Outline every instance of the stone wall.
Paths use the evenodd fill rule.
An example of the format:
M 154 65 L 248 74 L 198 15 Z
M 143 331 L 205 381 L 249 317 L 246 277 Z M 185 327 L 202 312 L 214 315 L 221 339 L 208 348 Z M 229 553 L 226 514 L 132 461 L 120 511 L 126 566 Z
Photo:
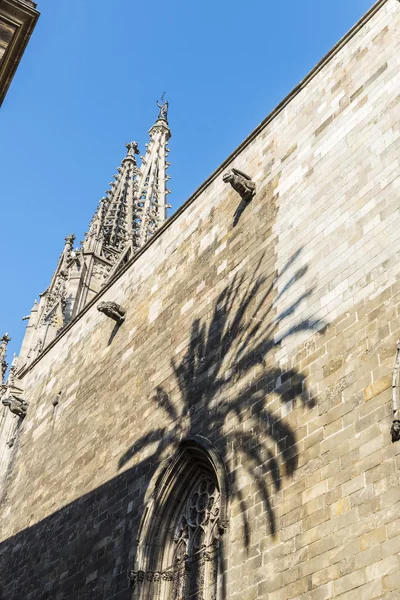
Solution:
M 147 496 L 163 464 L 175 453 L 181 441 L 200 434 L 213 443 L 225 465 L 229 481 L 229 527 L 222 537 L 225 576 L 219 599 L 274 600 L 376 599 L 396 600 L 399 588 L 400 512 L 399 465 L 400 444 L 391 444 L 391 380 L 400 326 L 400 220 L 399 199 L 400 3 L 396 0 L 381 1 L 349 35 L 184 206 L 153 241 L 100 297 L 126 307 L 126 321 L 118 328 L 91 304 L 23 376 L 29 409 L 13 447 L 2 499 L 2 542 L 0 546 L 0 595 L 6 599 L 131 598 L 127 574 L 135 563 L 138 529 Z M 256 197 L 247 206 L 221 177 L 232 165 L 248 173 L 257 184 Z

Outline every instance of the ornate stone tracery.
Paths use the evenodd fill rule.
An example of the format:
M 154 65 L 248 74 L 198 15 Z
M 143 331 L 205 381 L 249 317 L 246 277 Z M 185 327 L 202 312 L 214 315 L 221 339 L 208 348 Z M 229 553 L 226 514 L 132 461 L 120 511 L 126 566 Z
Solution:
M 173 568 L 175 575 L 171 599 L 180 600 L 187 597 L 213 598 L 213 589 L 216 585 L 217 557 L 217 552 L 219 541 L 219 531 L 218 527 L 220 495 L 215 482 L 211 477 L 204 475 L 198 481 L 185 504 L 173 539 L 176 546 Z
M 209 476 L 203 476 L 195 487 L 188 499 L 184 508 L 177 527 L 174 539 L 176 546 L 176 561 L 178 562 L 184 557 L 194 557 L 200 550 L 210 547 L 218 538 L 218 533 L 217 529 L 219 510 L 219 493 L 215 483 Z
M 220 531 L 219 524 L 220 502 L 220 494 L 214 478 L 208 474 L 201 474 L 181 509 L 173 537 L 173 545 L 169 539 L 166 555 L 170 554 L 168 550 L 172 548 L 173 552 L 173 561 L 169 566 L 158 571 L 131 571 L 129 576 L 132 587 L 145 581 L 161 584 L 161 599 L 184 600 L 188 598 L 195 598 L 207 600 L 216 598 L 216 592 L 218 565 L 218 552 Z
M 141 529 L 136 564 L 141 567 L 131 571 L 129 576 L 135 599 L 156 598 L 163 600 L 213 600 L 217 598 L 221 537 L 226 529 L 226 482 L 223 468 L 219 466 L 217 473 L 213 468 L 214 464 L 203 450 L 192 446 L 189 452 L 186 448 L 170 466 L 155 492 L 156 496 L 150 502 L 150 508 L 146 510 Z

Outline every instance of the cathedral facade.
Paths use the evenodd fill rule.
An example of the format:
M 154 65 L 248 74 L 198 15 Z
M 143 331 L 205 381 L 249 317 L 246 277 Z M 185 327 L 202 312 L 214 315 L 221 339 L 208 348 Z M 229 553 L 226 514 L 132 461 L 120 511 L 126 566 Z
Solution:
M 398 600 L 400 587 L 400 250 L 400 1 L 380 0 L 291 93 L 168 220 L 168 103 L 162 102 L 145 151 L 139 160 L 137 143 L 132 142 L 79 247 L 68 235 L 52 280 L 29 315 L 24 343 L 5 380 L 7 335 L 0 342 L 2 411 L 0 419 L 0 597 L 6 600 L 144 599 L 183 600 Z

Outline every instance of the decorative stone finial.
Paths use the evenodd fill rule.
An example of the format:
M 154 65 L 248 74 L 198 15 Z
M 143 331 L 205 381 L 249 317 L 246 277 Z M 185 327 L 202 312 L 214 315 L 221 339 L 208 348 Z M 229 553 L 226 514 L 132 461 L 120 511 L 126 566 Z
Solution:
M 75 241 L 75 235 L 73 234 L 71 234 L 64 238 L 66 239 L 65 240 L 66 244 L 72 248 Z
M 238 192 L 242 199 L 247 202 L 250 202 L 254 196 L 256 192 L 256 188 L 255 184 L 248 175 L 241 171 L 233 167 L 231 170 L 223 175 L 223 181 L 226 183 L 230 183 L 234 190 Z
M 21 418 L 25 417 L 27 412 L 28 404 L 24 399 L 20 398 L 11 395 L 3 399 L 1 403 L 5 406 L 8 406 L 10 411 L 14 414 Z
M 97 307 L 98 311 L 104 313 L 108 317 L 114 320 L 120 325 L 124 322 L 126 310 L 120 305 L 114 302 L 111 301 L 107 302 L 100 302 Z
M 128 151 L 128 156 L 135 157 L 135 155 L 139 155 L 140 153 L 138 148 L 138 144 L 136 141 L 132 141 L 132 142 L 125 144 L 126 147 Z

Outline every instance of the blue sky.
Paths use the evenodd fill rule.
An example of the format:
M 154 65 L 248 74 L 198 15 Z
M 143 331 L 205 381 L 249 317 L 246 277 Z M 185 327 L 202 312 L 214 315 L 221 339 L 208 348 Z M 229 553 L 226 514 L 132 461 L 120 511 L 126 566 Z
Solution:
M 0 336 L 7 330 L 12 336 L 8 357 L 19 350 L 26 324 L 20 318 L 29 313 L 34 300 L 48 285 L 64 243 L 64 237 L 73 231 L 80 240 L 100 199 L 125 153 L 124 143 L 135 139 L 143 151 L 148 131 L 157 116 L 156 100 L 165 89 L 170 103 L 169 120 L 172 133 L 169 154 L 173 210 L 180 206 L 202 182 L 269 113 L 373 4 L 372 0 L 289 0 L 281 3 L 270 0 L 201 0 L 137 1 L 127 0 L 37 0 L 41 16 L 0 112 L 0 148 L 2 268 L 0 302 Z

